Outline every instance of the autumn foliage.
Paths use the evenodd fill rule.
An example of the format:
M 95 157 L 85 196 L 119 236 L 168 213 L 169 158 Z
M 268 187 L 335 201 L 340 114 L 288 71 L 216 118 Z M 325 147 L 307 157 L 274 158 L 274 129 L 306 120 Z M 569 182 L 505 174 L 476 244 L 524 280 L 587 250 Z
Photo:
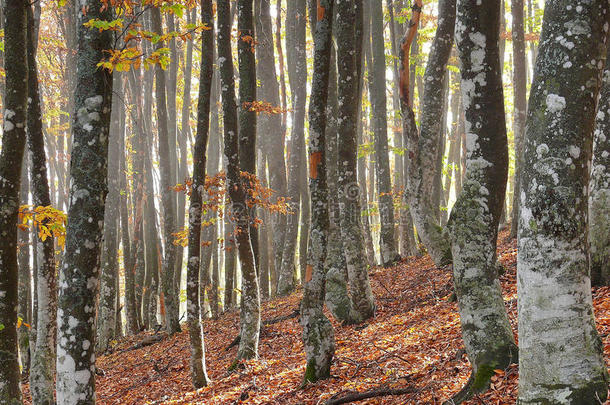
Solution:
M 296 318 L 266 326 L 262 332 L 259 359 L 247 362 L 244 369 L 231 374 L 226 371 L 233 358 L 235 348 L 225 351 L 232 338 L 237 335 L 239 327 L 238 311 L 227 312 L 217 320 L 205 319 L 207 368 L 213 383 L 208 387 L 193 392 L 189 376 L 189 342 L 185 332 L 153 345 L 134 350 L 123 351 L 150 337 L 150 333 L 130 337 L 116 343 L 111 353 L 98 358 L 99 373 L 96 385 L 99 404 L 139 404 L 150 403 L 193 404 L 322 404 L 331 398 L 378 388 L 414 388 L 411 394 L 371 399 L 359 403 L 366 404 L 438 404 L 457 392 L 465 384 L 470 371 L 461 336 L 457 303 L 451 302 L 452 286 L 450 268 L 435 268 L 428 256 L 420 258 L 410 258 L 391 268 L 374 268 L 371 273 L 371 281 L 378 303 L 377 315 L 367 324 L 356 326 L 344 326 L 334 322 L 337 340 L 337 348 L 331 379 L 299 389 L 305 364 L 300 334 L 301 330 Z M 517 334 L 516 243 L 510 240 L 498 246 L 499 261 L 508 269 L 501 277 L 505 305 L 508 310 L 513 331 Z M 495 370 L 490 391 L 468 403 L 496 405 L 516 403 L 518 367 L 514 364 L 505 370 Z M 606 363 L 610 366 L 610 287 L 595 289 L 593 294 L 598 329 L 604 341 Z M 298 292 L 290 296 L 266 302 L 263 306 L 263 320 L 288 314 L 298 307 L 302 295 Z M 501 235 L 501 241 L 508 236 L 506 232 Z

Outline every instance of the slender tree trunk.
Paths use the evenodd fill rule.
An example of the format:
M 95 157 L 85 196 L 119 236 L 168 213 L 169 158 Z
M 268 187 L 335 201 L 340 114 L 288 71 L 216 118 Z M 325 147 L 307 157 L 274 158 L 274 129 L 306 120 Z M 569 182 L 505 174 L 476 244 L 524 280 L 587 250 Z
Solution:
M 458 4 L 456 37 L 461 64 L 463 101 L 466 119 L 468 123 L 466 176 L 462 190 L 452 210 L 448 228 L 452 245 L 454 284 L 459 306 L 462 334 L 469 359 L 473 369 L 469 383 L 456 399 L 462 400 L 473 394 L 487 389 L 495 369 L 504 369 L 517 358 L 517 349 L 503 300 L 496 267 L 496 248 L 498 225 L 503 208 L 508 170 L 508 156 L 503 94 L 498 42 L 500 25 L 500 0 L 490 0 L 481 5 L 475 4 L 469 0 L 460 0 Z
M 20 200 L 19 196 L 22 164 L 26 137 L 25 128 L 27 109 L 27 89 L 28 75 L 26 54 L 27 22 L 26 14 L 27 3 L 17 0 L 6 0 L 4 4 L 4 37 L 5 51 L 4 55 L 5 83 L 3 126 L 2 147 L 0 154 L 0 217 L 0 294 L 0 356 L 0 403 L 12 404 L 21 402 L 21 391 L 19 383 L 19 368 L 17 331 L 18 283 L 17 239 L 17 223 Z
M 514 69 L 513 81 L 514 85 L 514 121 L 513 126 L 515 153 L 514 186 L 512 204 L 512 217 L 510 234 L 513 238 L 517 236 L 517 231 L 519 215 L 520 183 L 521 168 L 523 163 L 522 159 L 523 151 L 523 141 L 525 128 L 527 101 L 526 97 L 527 87 L 526 57 L 525 52 L 524 23 L 524 7 L 523 0 L 512 0 L 511 6 L 512 22 L 513 63 Z
M 279 268 L 278 295 L 286 295 L 294 290 L 295 256 L 299 226 L 300 214 L 301 177 L 300 172 L 305 163 L 302 159 L 304 151 L 305 112 L 307 93 L 306 85 L 307 79 L 307 68 L 305 39 L 306 35 L 306 5 L 305 0 L 298 0 L 288 2 L 286 18 L 286 42 L 288 75 L 291 88 L 292 126 L 289 166 L 289 176 L 288 193 L 292 214 L 288 216 L 282 262 Z M 306 252 L 300 251 L 301 256 Z
M 180 331 L 179 316 L 179 304 L 174 283 L 174 273 L 176 266 L 176 248 L 173 242 L 172 233 L 176 232 L 175 225 L 175 202 L 174 192 L 171 188 L 173 184 L 170 153 L 170 140 L 168 126 L 168 120 L 165 89 L 165 74 L 161 66 L 156 65 L 155 69 L 157 105 L 158 135 L 159 147 L 158 145 L 161 177 L 161 197 L 164 215 L 164 255 L 162 269 L 162 286 L 164 298 L 166 329 L 170 335 Z M 161 24 L 161 16 L 159 8 L 152 8 L 152 15 L 153 31 L 160 33 L 162 29 Z M 162 40 L 155 45 L 160 50 L 163 46 Z M 171 148 L 176 148 L 174 143 Z
M 279 107 L 281 102 L 280 93 L 276 72 L 276 60 L 274 50 L 272 26 L 270 11 L 270 0 L 256 0 L 256 40 L 257 76 L 260 83 L 260 93 L 259 100 L 267 102 L 274 106 Z M 269 168 L 269 187 L 275 191 L 275 196 L 279 198 L 287 196 L 286 166 L 284 156 L 284 149 L 285 137 L 282 128 L 282 116 L 278 114 L 261 114 L 259 120 L 259 134 L 266 134 L 260 137 L 261 150 L 264 151 Z M 284 241 L 286 230 L 286 216 L 281 213 L 272 213 L 273 241 L 273 249 L 275 266 L 282 272 L 282 261 L 283 251 L 286 245 Z
M 211 29 L 202 31 L 202 53 L 197 120 L 197 132 L 193 152 L 193 181 L 190 194 L 188 248 L 187 281 L 187 319 L 189 331 L 191 354 L 191 378 L 194 388 L 200 388 L 207 385 L 209 380 L 205 365 L 205 355 L 200 308 L 199 279 L 199 263 L 201 252 L 201 228 L 203 195 L 205 187 L 206 171 L 206 154 L 210 125 L 210 105 L 213 74 L 213 25 L 212 0 L 203 0 L 201 10 L 202 23 Z
M 72 131 L 74 144 L 71 155 L 70 170 L 70 194 L 67 221 L 65 255 L 59 272 L 57 362 L 56 394 L 58 403 L 83 404 L 95 403 L 95 377 L 93 372 L 95 365 L 95 306 L 99 281 L 100 255 L 103 232 L 104 207 L 107 190 L 107 165 L 108 141 L 112 100 L 112 73 L 97 67 L 97 63 L 105 57 L 105 51 L 111 48 L 113 43 L 112 34 L 106 31 L 102 32 L 85 27 L 84 23 L 92 18 L 107 20 L 113 18 L 110 8 L 103 8 L 99 1 L 91 0 L 85 3 L 86 16 L 81 9 L 78 13 L 78 59 L 76 77 L 75 111 Z
M 377 177 L 378 203 L 381 226 L 379 244 L 382 265 L 390 265 L 399 259 L 395 237 L 394 222 L 394 213 L 392 189 L 388 146 L 387 123 L 388 118 L 386 92 L 386 68 L 384 38 L 384 24 L 382 0 L 371 0 L 370 4 L 371 14 L 372 64 L 369 68 L 369 92 L 372 109 L 372 123 L 375 147 L 375 165 Z
M 603 78 L 603 86 L 601 91 L 596 119 L 596 128 L 594 134 L 594 140 L 593 157 L 591 169 L 589 207 L 589 238 L 591 246 L 590 255 L 591 265 L 591 280 L 593 285 L 610 285 L 610 60 L 607 55 L 606 62 L 606 67 Z
M 307 271 L 304 278 L 304 291 L 301 306 L 301 324 L 303 328 L 302 336 L 307 362 L 303 384 L 330 378 L 330 369 L 335 349 L 334 331 L 332 325 L 323 312 L 326 265 L 326 252 L 329 223 L 328 200 L 328 191 L 326 180 L 325 138 L 331 44 L 332 40 L 333 0 L 319 0 L 317 11 L 318 20 L 316 26 L 314 38 L 314 67 L 309 112 L 310 131 L 309 158 L 310 169 L 309 182 L 312 204 L 312 217 L 310 234 L 311 242 L 309 246 Z
M 603 358 L 602 346 L 594 321 L 589 270 L 588 223 L 587 210 L 590 167 L 596 104 L 601 84 L 602 62 L 605 58 L 609 6 L 607 1 L 563 1 L 547 2 L 535 71 L 528 107 L 520 198 L 520 216 L 518 232 L 519 354 L 519 404 L 586 404 L 603 403 L 607 398 L 608 374 Z M 566 27 L 574 27 L 565 39 Z
M 237 48 L 238 54 L 239 86 L 239 103 L 238 107 L 239 129 L 239 156 L 240 170 L 253 175 L 256 174 L 256 149 L 257 141 L 256 136 L 257 114 L 254 110 L 252 104 L 257 99 L 256 54 L 256 38 L 254 26 L 254 17 L 253 10 L 254 0 L 237 0 L 238 29 L 239 35 Z M 258 278 L 259 249 L 258 234 L 252 221 L 249 232 L 256 269 L 256 275 Z M 253 222 L 256 210 L 243 207 L 250 210 L 249 215 Z M 245 182 L 246 194 L 250 184 Z
M 221 0 L 218 4 L 218 53 L 220 62 L 221 90 L 224 116 L 225 154 L 227 161 L 227 186 L 231 202 L 231 214 L 235 227 L 235 239 L 242 271 L 242 295 L 240 317 L 240 341 L 236 359 L 231 368 L 236 366 L 239 360 L 257 357 L 260 326 L 260 302 L 258 280 L 256 272 L 254 255 L 250 237 L 250 217 L 246 202 L 246 191 L 244 183 L 240 177 L 240 168 L 248 171 L 254 168 L 240 166 L 240 150 L 243 145 L 245 149 L 254 134 L 256 119 L 249 116 L 250 112 L 242 111 L 239 127 L 240 131 L 238 141 L 238 125 L 233 74 L 233 66 L 230 39 L 230 0 Z M 254 55 L 245 36 L 252 34 L 252 1 L 241 0 L 238 4 L 239 15 L 242 19 L 240 26 L 241 36 L 239 40 L 240 56 L 244 59 L 240 74 L 240 89 L 243 93 L 240 102 L 252 101 L 256 91 L 251 86 L 255 86 Z M 253 143 L 247 153 L 252 153 L 255 149 Z M 240 130 L 245 128 L 250 125 L 245 135 Z M 250 157 L 245 151 L 243 156 Z
M 226 197 L 225 203 L 226 207 L 224 215 L 224 268 L 225 276 L 224 299 L 224 306 L 225 310 L 229 309 L 235 306 L 236 302 L 233 300 L 234 290 L 236 286 L 235 280 L 236 268 L 237 252 L 235 243 L 234 226 L 233 222 L 231 218 L 229 197 Z
M 55 366 L 55 348 L 57 305 L 57 292 L 54 244 L 53 238 L 48 238 L 44 241 L 40 240 L 36 232 L 33 237 L 36 241 L 34 252 L 36 269 L 34 273 L 36 278 L 34 285 L 37 290 L 36 297 L 36 315 L 32 317 L 32 325 L 36 322 L 34 329 L 36 334 L 34 339 L 30 341 L 30 351 L 32 358 L 30 377 L 30 390 L 34 404 L 52 404 L 54 400 Z M 28 64 L 28 96 L 30 100 L 28 104 L 28 142 L 31 159 L 31 170 L 33 202 L 35 206 L 47 206 L 51 205 L 45 150 L 37 67 L 36 63 L 37 25 L 35 14 L 30 8 L 28 12 L 28 42 L 27 46 Z M 40 256 L 36 249 L 42 250 Z
M 119 184 L 120 136 L 122 138 L 119 108 L 114 108 L 111 114 L 111 121 L 108 157 L 108 192 L 106 203 L 104 221 L 104 248 L 102 252 L 101 263 L 100 296 L 99 300 L 97 326 L 98 330 L 96 345 L 97 352 L 102 353 L 109 349 L 110 341 L 115 338 L 114 333 L 116 309 L 115 307 L 117 294 L 116 281 L 119 276 L 118 269 L 118 248 L 117 244 L 119 211 Z M 114 77 L 113 90 L 113 102 L 115 106 L 120 105 L 119 95 L 122 91 L 121 81 L 118 75 Z
M 17 317 L 22 320 L 21 325 L 18 329 L 18 334 L 21 370 L 22 375 L 27 375 L 30 368 L 29 332 L 26 324 L 31 324 L 30 315 L 31 291 L 30 257 L 29 246 L 29 229 L 19 229 L 18 234 L 17 246 L 18 252 L 18 266 L 19 270 L 18 281 L 18 308 Z M 29 181 L 29 170 L 27 158 L 27 153 L 24 152 L 24 157 L 21 169 L 21 185 L 19 199 L 21 205 L 28 205 L 30 188 Z
M 338 71 L 338 115 L 340 119 L 338 127 L 339 140 L 338 157 L 340 201 L 342 205 L 341 210 L 341 232 L 344 244 L 352 304 L 351 322 L 359 323 L 373 316 L 375 311 L 375 304 L 368 276 L 367 261 L 365 257 L 364 239 L 361 222 L 361 211 L 357 178 L 357 129 L 360 88 L 358 84 L 361 42 L 357 44 L 356 25 L 362 23 L 361 9 L 357 19 L 357 10 L 360 5 L 348 0 L 338 0 L 337 5 L 337 26 L 336 35 L 338 47 L 337 51 Z
M 443 130 L 440 118 L 443 110 L 446 67 L 453 43 L 455 12 L 455 0 L 442 0 L 439 4 L 439 23 L 429 56 L 424 77 L 424 91 L 421 107 L 421 129 L 418 135 L 413 117 L 412 125 L 406 125 L 403 132 L 408 158 L 408 196 L 411 214 L 418 233 L 437 267 L 447 264 L 451 261 L 450 246 L 446 235 L 438 224 L 438 205 L 433 202 L 433 197 L 438 168 L 437 162 L 439 150 L 441 146 Z M 403 106 L 408 106 L 408 100 L 403 99 L 411 94 L 401 85 L 401 95 Z M 403 111 L 403 115 L 408 123 L 411 113 Z M 401 68 L 401 83 L 406 71 L 404 64 Z M 402 47 L 406 44 L 403 38 Z M 402 54 L 407 53 L 402 49 Z

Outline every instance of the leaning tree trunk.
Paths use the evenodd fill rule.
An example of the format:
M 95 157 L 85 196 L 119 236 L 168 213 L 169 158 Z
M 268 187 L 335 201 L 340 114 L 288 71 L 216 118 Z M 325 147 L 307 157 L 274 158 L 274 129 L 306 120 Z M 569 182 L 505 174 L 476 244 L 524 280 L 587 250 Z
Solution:
M 52 404 L 54 400 L 55 366 L 55 348 L 57 305 L 57 291 L 54 243 L 53 237 L 42 241 L 36 233 L 33 238 L 38 238 L 35 247 L 41 250 L 40 254 L 34 250 L 34 254 L 38 257 L 36 274 L 37 280 L 35 284 L 37 291 L 36 338 L 30 345 L 30 351 L 32 358 L 30 376 L 30 390 L 33 403 L 38 404 Z M 50 194 L 46 164 L 47 160 L 44 145 L 44 139 L 40 97 L 36 59 L 36 47 L 37 41 L 34 20 L 34 13 L 29 7 L 28 12 L 28 41 L 27 45 L 28 67 L 28 96 L 30 100 L 27 113 L 28 143 L 31 156 L 31 184 L 34 206 L 51 206 Z
M 338 130 L 339 142 L 338 153 L 339 187 L 341 205 L 341 232 L 344 242 L 349 284 L 352 301 L 351 322 L 359 323 L 372 317 L 375 311 L 375 304 L 368 276 L 368 267 L 365 255 L 364 238 L 361 222 L 361 210 L 359 198 L 359 188 L 357 178 L 357 130 L 360 89 L 357 79 L 359 75 L 358 66 L 361 62 L 360 53 L 361 43 L 357 43 L 356 24 L 362 24 L 362 18 L 357 18 L 356 11 L 361 0 L 337 0 L 337 27 L 336 31 L 338 72 Z
M 297 0 L 288 2 L 286 18 L 286 35 L 287 65 L 292 97 L 291 103 L 293 112 L 290 155 L 289 162 L 289 174 L 288 195 L 292 211 L 286 222 L 285 242 L 283 248 L 281 265 L 278 269 L 279 275 L 277 293 L 282 296 L 294 291 L 295 257 L 300 215 L 300 169 L 306 164 L 302 159 L 303 153 L 302 146 L 304 145 L 305 115 L 307 92 L 306 86 L 307 78 L 306 43 L 306 0 Z
M 194 387 L 199 388 L 207 386 L 209 379 L 207 375 L 205 364 L 205 355 L 200 308 L 199 277 L 199 264 L 201 253 L 201 233 L 202 207 L 206 176 L 206 150 L 208 141 L 210 124 L 210 105 L 213 70 L 213 27 L 212 0 L 203 0 L 201 4 L 202 23 L 211 29 L 202 31 L 202 45 L 199 95 L 197 115 L 197 130 L 193 152 L 193 172 L 190 198 L 189 217 L 187 278 L 187 319 L 189 331 L 191 354 L 191 379 Z
M 518 224 L 519 212 L 520 178 L 522 162 L 523 146 L 523 140 L 525 128 L 527 101 L 527 84 L 524 26 L 524 9 L 523 0 L 512 0 L 511 7 L 511 11 L 513 24 L 512 31 L 513 53 L 513 60 L 514 72 L 513 76 L 514 90 L 514 122 L 513 127 L 515 151 L 514 187 L 513 194 L 511 228 L 510 233 L 511 237 L 516 237 Z
M 587 206 L 595 113 L 605 55 L 609 6 L 607 1 L 557 1 L 546 4 L 539 50 L 528 108 L 520 201 L 520 218 L 518 236 L 518 274 L 517 283 L 519 298 L 519 404 L 586 404 L 603 403 L 607 397 L 608 375 L 604 361 L 601 341 L 595 328 L 589 271 L 588 224 Z
M 378 206 L 381 226 L 379 244 L 382 265 L 389 265 L 400 259 L 397 249 L 397 244 L 395 239 L 393 199 L 388 146 L 387 123 L 388 117 L 386 91 L 386 66 L 384 40 L 384 24 L 382 0 L 370 0 L 370 6 L 371 12 L 372 66 L 369 66 L 369 92 L 372 110 L 372 120 L 371 124 L 373 131 L 375 147 L 375 162 L 378 198 Z
M 236 366 L 239 360 L 257 357 L 260 326 L 260 301 L 253 249 L 250 240 L 250 218 L 247 203 L 246 189 L 240 177 L 240 168 L 239 151 L 241 144 L 238 140 L 238 126 L 231 46 L 230 41 L 231 37 L 230 0 L 222 0 L 217 3 L 218 27 L 218 52 L 220 64 L 221 88 L 224 118 L 224 135 L 225 139 L 224 152 L 227 159 L 227 187 L 231 202 L 231 213 L 235 228 L 235 239 L 242 270 L 242 294 L 240 318 L 240 341 L 236 360 L 231 367 Z M 251 4 L 246 1 L 240 3 L 240 13 L 252 13 Z M 246 43 L 243 31 L 239 41 Z M 251 52 L 249 47 L 241 52 Z M 250 71 L 250 76 L 256 72 Z
M 591 281 L 593 285 L 610 285 L 610 61 L 607 55 L 603 81 L 603 86 L 600 96 L 594 136 L 593 159 L 591 171 L 589 206 L 589 238 L 591 246 L 590 256 L 591 262 Z
M 326 123 L 326 107 L 328 96 L 330 57 L 332 38 L 333 0 L 318 0 L 317 20 L 314 38 L 314 65 L 309 112 L 310 131 L 309 148 L 309 185 L 312 204 L 310 238 L 307 269 L 304 279 L 304 290 L 301 305 L 301 324 L 303 328 L 302 336 L 307 362 L 303 384 L 329 378 L 331 364 L 335 349 L 334 331 L 332 325 L 323 312 L 327 241 L 329 225 L 328 200 L 328 191 L 326 183 L 325 137 Z
M 176 266 L 176 247 L 173 243 L 173 237 L 172 233 L 176 232 L 175 225 L 175 202 L 174 192 L 171 188 L 173 184 L 170 156 L 170 149 L 165 84 L 165 73 L 159 64 L 155 68 L 157 106 L 159 157 L 161 180 L 161 197 L 164 215 L 164 255 L 162 269 L 162 288 L 164 296 L 166 329 L 170 335 L 180 331 L 179 316 L 179 304 L 174 285 L 174 273 Z M 152 11 L 152 30 L 158 33 L 162 32 L 160 9 L 155 7 Z M 161 40 L 156 45 L 157 49 L 164 48 Z
M 468 385 L 454 399 L 458 402 L 487 388 L 495 369 L 504 369 L 517 358 L 517 348 L 504 304 L 496 266 L 496 246 L 499 221 L 503 208 L 508 170 L 508 156 L 503 94 L 498 42 L 500 23 L 500 0 L 489 0 L 480 5 L 468 0 L 459 0 L 457 10 L 457 22 L 456 39 L 461 65 L 463 104 L 467 123 L 467 150 L 466 175 L 461 192 L 452 210 L 448 226 L 452 248 L 454 285 L 459 306 L 462 334 L 469 360 L 473 369 Z
M 421 107 L 421 127 L 419 135 L 414 125 L 406 125 L 403 134 L 407 151 L 408 166 L 407 175 L 407 192 L 412 218 L 419 236 L 426 247 L 432 259 L 437 266 L 448 264 L 451 260 L 451 253 L 448 239 L 439 224 L 439 207 L 432 202 L 438 168 L 436 164 L 444 133 L 441 121 L 444 105 L 444 95 L 446 68 L 453 42 L 455 15 L 455 0 L 443 0 L 439 2 L 439 22 L 428 60 L 424 77 L 424 89 Z M 408 74 L 408 67 L 404 65 L 405 61 L 401 59 L 401 92 L 403 115 L 407 122 L 413 114 L 403 108 L 410 105 L 405 98 L 409 94 L 403 81 L 403 76 Z M 412 44 L 404 38 L 401 47 L 401 55 L 408 54 L 406 47 Z
M 20 201 L 19 196 L 22 164 L 26 137 L 25 129 L 27 109 L 27 89 L 28 75 L 26 54 L 27 22 L 26 13 L 28 4 L 19 0 L 6 0 L 4 4 L 4 42 L 5 46 L 4 61 L 6 90 L 3 96 L 4 120 L 0 157 L 0 230 L 0 300 L 0 365 L 0 403 L 15 404 L 21 403 L 21 396 L 18 352 L 17 323 L 18 291 L 17 234 L 17 224 Z
M 64 260 L 59 272 L 59 284 L 57 326 L 57 370 L 56 387 L 57 403 L 76 404 L 95 403 L 95 377 L 93 372 L 95 365 L 95 311 L 99 277 L 100 255 L 103 233 L 104 207 L 107 190 L 107 163 L 108 141 L 112 100 L 112 73 L 97 67 L 97 63 L 107 56 L 105 52 L 113 46 L 112 32 L 87 28 L 83 24 L 93 18 L 104 20 L 113 19 L 110 8 L 103 8 L 99 1 L 88 0 L 83 10 L 78 12 L 78 47 L 77 80 L 73 129 L 73 146 L 70 165 L 70 192 Z

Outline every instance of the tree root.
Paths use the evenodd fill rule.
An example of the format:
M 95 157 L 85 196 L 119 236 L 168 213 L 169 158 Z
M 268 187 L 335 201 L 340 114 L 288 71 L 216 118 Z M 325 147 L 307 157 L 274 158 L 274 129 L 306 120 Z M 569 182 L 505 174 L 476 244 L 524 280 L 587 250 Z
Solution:
M 393 389 L 387 388 L 354 393 L 349 394 L 339 398 L 331 398 L 325 402 L 325 405 L 334 405 L 345 404 L 364 400 L 376 397 L 395 395 L 403 395 L 413 393 L 417 391 L 414 387 L 407 387 L 405 388 L 397 389 Z

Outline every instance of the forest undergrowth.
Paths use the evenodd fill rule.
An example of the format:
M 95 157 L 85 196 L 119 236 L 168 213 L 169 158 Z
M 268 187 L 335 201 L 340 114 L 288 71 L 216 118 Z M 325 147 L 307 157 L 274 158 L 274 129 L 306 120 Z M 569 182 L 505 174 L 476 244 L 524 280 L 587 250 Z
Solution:
M 337 343 L 336 355 L 330 379 L 300 388 L 305 365 L 300 326 L 297 317 L 288 317 L 299 307 L 301 290 L 289 296 L 268 301 L 262 305 L 262 320 L 288 319 L 264 326 L 260 340 L 259 359 L 246 362 L 243 368 L 233 373 L 226 372 L 235 357 L 236 347 L 226 349 L 239 331 L 239 312 L 235 310 L 222 314 L 217 320 L 205 319 L 204 324 L 208 373 L 212 381 L 210 386 L 193 391 L 189 371 L 190 348 L 185 324 L 182 333 L 142 347 L 143 343 L 152 341 L 152 331 L 120 340 L 114 345 L 111 353 L 99 357 L 96 384 L 98 404 L 324 404 L 352 393 L 391 388 L 410 388 L 412 392 L 404 395 L 379 397 L 358 402 L 362 404 L 439 404 L 457 392 L 467 381 L 470 371 L 461 336 L 457 303 L 451 301 L 452 288 L 450 267 L 436 268 L 427 255 L 420 258 L 409 258 L 390 268 L 374 268 L 371 272 L 371 281 L 377 302 L 377 314 L 370 322 L 355 326 L 343 326 L 333 320 Z M 517 334 L 516 240 L 509 240 L 507 232 L 501 232 L 497 256 L 507 271 L 501 277 L 503 296 L 513 330 Z M 489 392 L 472 400 L 467 404 L 515 404 L 517 396 L 518 367 L 514 364 L 505 370 L 496 370 Z M 610 286 L 592 290 L 598 330 L 603 341 L 606 365 L 610 367 Z M 29 393 L 26 385 L 24 391 L 27 404 Z

